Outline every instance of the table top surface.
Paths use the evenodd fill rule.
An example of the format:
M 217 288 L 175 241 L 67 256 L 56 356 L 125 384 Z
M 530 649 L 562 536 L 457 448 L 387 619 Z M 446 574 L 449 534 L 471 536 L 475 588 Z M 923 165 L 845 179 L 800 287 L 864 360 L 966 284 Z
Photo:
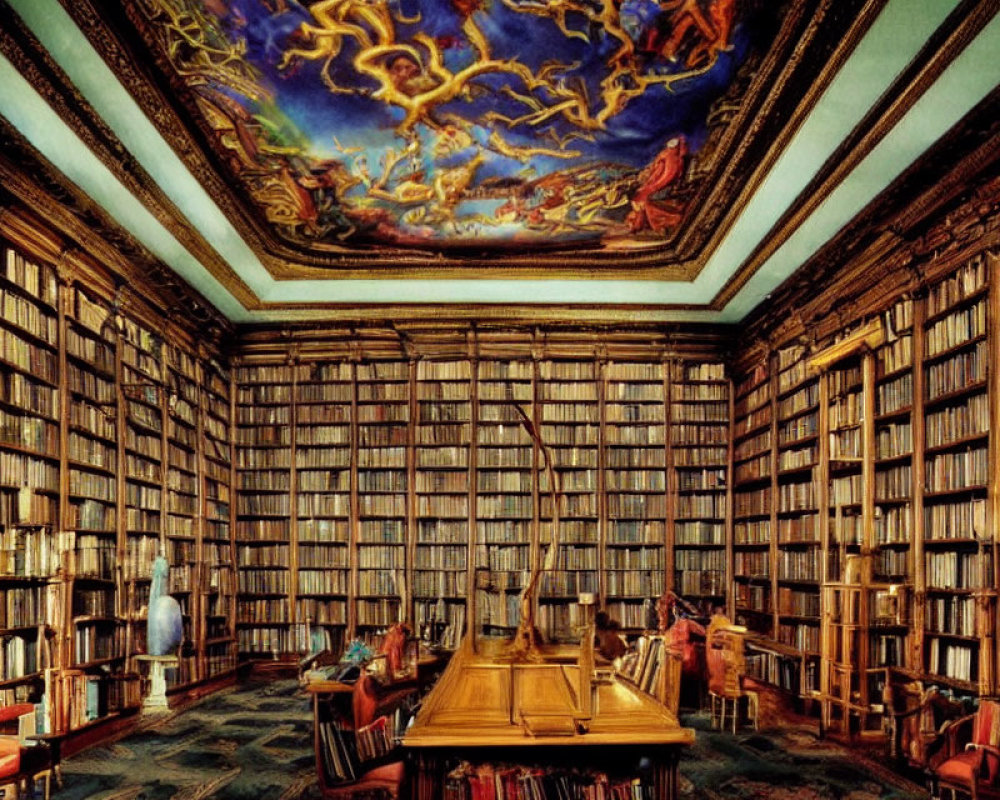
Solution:
M 616 677 L 593 685 L 593 702 L 588 714 L 581 700 L 581 671 L 572 658 L 574 650 L 564 646 L 534 661 L 510 662 L 494 655 L 476 654 L 468 643 L 456 654 L 433 690 L 429 693 L 402 743 L 406 747 L 499 747 L 645 745 L 687 745 L 694 742 L 694 730 L 681 727 L 677 719 L 663 704 Z

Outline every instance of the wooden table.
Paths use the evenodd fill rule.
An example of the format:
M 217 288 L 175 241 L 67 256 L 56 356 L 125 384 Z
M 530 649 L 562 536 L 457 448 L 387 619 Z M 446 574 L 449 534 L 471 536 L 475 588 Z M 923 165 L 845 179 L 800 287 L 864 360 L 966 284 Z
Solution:
M 643 772 L 652 784 L 656 800 L 677 799 L 677 764 L 681 748 L 694 742 L 694 730 L 681 727 L 675 715 L 656 700 L 617 679 L 592 685 L 589 715 L 585 710 L 588 704 L 581 695 L 581 671 L 565 650 L 534 663 L 504 663 L 502 658 L 473 653 L 470 645 L 456 654 L 434 689 L 430 692 L 402 743 L 417 763 L 414 800 L 441 800 L 446 772 L 458 758 L 475 763 L 496 762 L 548 766 L 623 770 L 629 764 L 649 763 Z

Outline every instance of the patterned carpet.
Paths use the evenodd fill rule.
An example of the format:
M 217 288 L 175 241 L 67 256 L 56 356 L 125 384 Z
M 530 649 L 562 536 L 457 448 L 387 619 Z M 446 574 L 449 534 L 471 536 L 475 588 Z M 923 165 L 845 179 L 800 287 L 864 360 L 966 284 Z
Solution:
M 89 749 L 63 763 L 64 787 L 52 793 L 55 800 L 251 800 L 317 800 L 313 751 L 311 705 L 292 679 L 262 684 L 247 684 L 212 695 L 193 707 L 112 744 Z M 684 716 L 684 724 L 698 729 L 697 743 L 684 754 L 681 763 L 681 796 L 687 800 L 714 800 L 718 798 L 820 800 L 905 800 L 927 797 L 922 790 L 802 728 L 760 734 L 747 731 L 734 736 L 709 730 L 707 713 Z
M 682 716 L 682 723 L 697 730 L 696 743 L 683 753 L 680 765 L 680 795 L 691 800 L 716 800 L 720 798 L 747 800 L 912 800 L 929 797 L 923 787 L 913 784 L 882 765 L 828 740 L 819 738 L 815 729 L 799 726 L 757 733 L 750 729 L 741 730 L 736 736 L 711 730 L 708 712 Z

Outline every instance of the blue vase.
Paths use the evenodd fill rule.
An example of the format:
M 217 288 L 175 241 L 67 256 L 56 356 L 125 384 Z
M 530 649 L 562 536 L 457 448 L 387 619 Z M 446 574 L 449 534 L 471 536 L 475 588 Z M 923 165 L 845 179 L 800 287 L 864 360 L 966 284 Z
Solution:
M 168 655 L 175 651 L 183 636 L 182 616 L 180 606 L 176 599 L 167 594 L 169 566 L 164 556 L 158 556 L 154 562 L 147 625 L 147 653 L 154 656 Z

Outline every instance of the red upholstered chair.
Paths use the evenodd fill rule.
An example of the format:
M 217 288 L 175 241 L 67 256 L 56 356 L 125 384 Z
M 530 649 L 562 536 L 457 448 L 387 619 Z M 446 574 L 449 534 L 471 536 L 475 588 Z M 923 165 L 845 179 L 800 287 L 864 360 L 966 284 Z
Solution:
M 21 778 L 20 773 L 20 746 L 16 740 L 8 737 L 0 737 L 0 788 L 12 787 L 14 791 L 14 796 L 17 797 Z
M 320 766 L 320 786 L 324 798 L 328 800 L 358 800 L 372 798 L 398 800 L 405 777 L 405 763 L 401 760 L 393 760 L 385 763 L 383 759 L 372 759 L 368 769 L 362 760 L 358 766 L 363 771 L 356 781 L 342 784 L 330 784 L 327 780 L 324 771 Z M 355 733 L 374 723 L 377 704 L 374 681 L 369 675 L 363 673 L 355 684 L 352 693 L 352 714 Z
M 32 744 L 19 738 L 19 725 L 21 717 L 35 714 L 35 706 L 30 703 L 19 703 L 0 708 L 0 786 L 13 787 L 13 797 L 17 798 L 38 780 L 44 780 L 44 799 L 49 800 L 51 787 L 52 757 L 48 747 L 41 744 Z
M 932 792 L 936 797 L 943 788 L 950 790 L 954 798 L 958 792 L 969 796 L 974 800 L 981 798 L 1000 798 L 1000 701 L 982 699 L 976 713 L 956 721 L 943 731 L 944 749 L 930 761 L 933 783 Z

